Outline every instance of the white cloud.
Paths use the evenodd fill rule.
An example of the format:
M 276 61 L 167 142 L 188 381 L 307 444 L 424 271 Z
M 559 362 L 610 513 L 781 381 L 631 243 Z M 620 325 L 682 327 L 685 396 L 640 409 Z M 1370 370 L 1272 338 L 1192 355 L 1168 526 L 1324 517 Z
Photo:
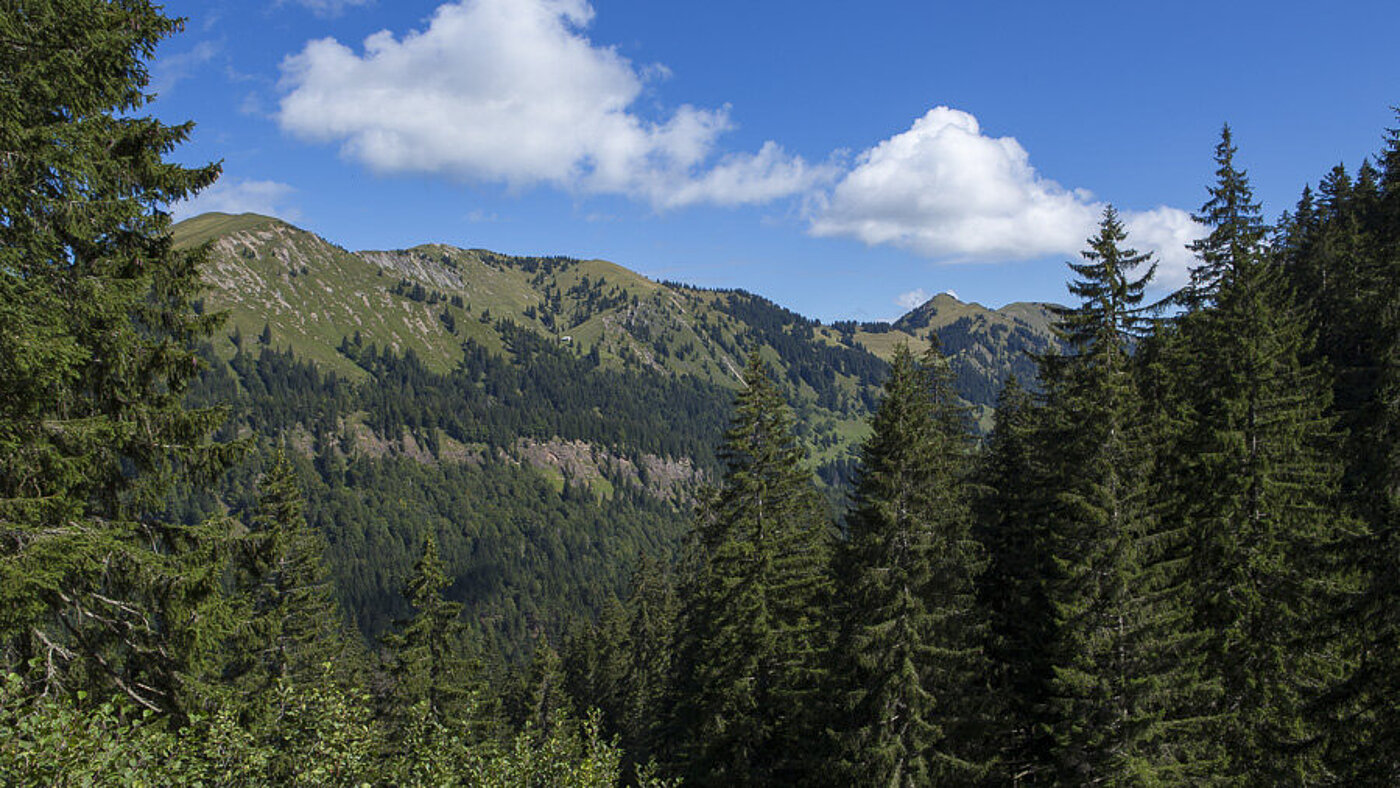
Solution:
M 711 165 L 719 136 L 732 128 L 728 107 L 710 109 L 682 106 L 662 121 L 645 119 L 634 108 L 648 79 L 662 79 L 668 72 L 661 66 L 636 67 L 613 48 L 596 45 L 583 34 L 595 12 L 586 0 L 464 0 L 439 6 L 426 29 L 398 37 L 386 30 L 367 37 L 360 54 L 331 38 L 314 41 L 282 63 L 285 94 L 277 117 L 283 129 L 306 140 L 340 143 L 343 154 L 381 172 L 442 174 L 462 180 L 500 182 L 519 189 L 543 183 L 588 193 L 620 194 L 643 199 L 661 209 L 703 202 L 728 205 L 761 203 L 811 189 L 830 170 L 809 165 L 771 142 L 754 154 L 732 154 Z
M 295 219 L 300 213 L 286 202 L 296 190 L 288 184 L 267 180 L 222 180 L 189 199 L 172 204 L 171 211 L 173 218 L 180 220 L 208 212 L 238 213 L 256 213 L 286 219 Z
M 1023 259 L 1077 247 L 1084 238 L 1083 228 L 1092 225 L 1097 211 L 1081 196 L 1039 176 L 1029 164 L 1029 156 L 1015 139 L 985 137 L 972 114 L 939 106 L 916 121 L 909 130 L 883 141 L 858 156 L 855 167 L 842 178 L 811 222 L 814 235 L 854 237 L 868 244 L 890 244 L 945 260 Z
M 901 294 L 894 299 L 895 304 L 906 310 L 911 310 L 927 302 L 931 295 L 921 288 L 916 289 Z
M 729 206 L 745 204 L 760 204 L 807 191 L 817 183 L 829 181 L 835 174 L 835 169 L 829 165 L 808 165 L 799 157 L 789 155 L 776 143 L 769 141 L 762 146 L 757 154 L 729 154 L 708 170 L 696 175 L 672 172 L 654 173 L 647 194 L 654 204 L 665 207 L 675 207 L 699 203 L 710 203 Z
M 972 114 L 939 106 L 915 121 L 909 130 L 885 140 L 857 156 L 854 167 L 817 204 L 808 230 L 815 236 L 855 238 L 869 245 L 890 244 L 945 262 L 1026 260 L 1051 255 L 1076 256 L 1095 231 L 1104 206 L 1082 190 L 1070 190 L 1040 175 L 1030 164 L 1028 152 L 1012 137 L 986 137 Z M 1122 212 L 1132 246 L 1159 253 L 1160 287 L 1178 285 L 1190 257 L 1182 247 L 1197 232 L 1187 213 L 1163 206 L 1149 212 Z
M 1205 229 L 1194 221 L 1188 212 L 1175 208 L 1162 206 L 1150 211 L 1128 213 L 1123 217 L 1129 245 L 1142 251 L 1153 250 L 1157 267 L 1152 287 L 1157 290 L 1176 290 L 1189 283 L 1189 268 L 1199 263 L 1185 245 L 1205 235 Z

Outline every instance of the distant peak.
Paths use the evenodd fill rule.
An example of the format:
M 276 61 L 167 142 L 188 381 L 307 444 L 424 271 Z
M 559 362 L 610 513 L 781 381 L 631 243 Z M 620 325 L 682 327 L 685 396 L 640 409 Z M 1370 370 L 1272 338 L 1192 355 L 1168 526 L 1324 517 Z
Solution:
M 208 212 L 175 223 L 170 230 L 177 246 L 193 246 L 228 234 L 277 226 L 294 227 L 282 219 L 255 213 L 232 214 L 220 212 Z
M 269 222 L 286 223 L 283 219 L 273 216 L 249 212 L 234 214 L 224 212 L 210 211 L 176 222 L 175 226 L 198 223 L 221 222 L 236 222 L 259 223 Z

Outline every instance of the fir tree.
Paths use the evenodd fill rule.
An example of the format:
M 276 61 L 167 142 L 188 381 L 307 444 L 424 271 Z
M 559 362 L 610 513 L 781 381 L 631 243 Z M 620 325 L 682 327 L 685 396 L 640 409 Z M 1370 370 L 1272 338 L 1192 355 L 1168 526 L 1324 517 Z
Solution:
M 412 617 L 400 623 L 398 630 L 385 636 L 384 641 L 389 651 L 389 676 L 392 682 L 389 703 L 391 719 L 400 729 L 410 717 L 426 717 L 444 726 L 474 722 L 477 677 L 467 653 L 467 644 L 461 618 L 462 604 L 445 599 L 444 591 L 449 585 L 445 565 L 439 555 L 436 538 L 429 532 L 424 542 L 424 552 L 404 586 L 403 595 L 415 613 Z
M 232 617 L 219 592 L 229 531 L 226 519 L 181 525 L 160 516 L 172 486 L 207 484 L 232 460 L 232 448 L 207 443 L 223 412 L 185 409 L 182 398 L 201 367 L 192 345 L 216 324 L 219 316 L 196 314 L 199 254 L 172 250 L 168 214 L 156 208 L 212 184 L 219 167 L 185 168 L 162 159 L 190 133 L 190 124 L 171 126 L 138 114 L 148 100 L 146 59 L 180 25 L 146 2 L 34 1 L 1 9 L 0 150 L 7 151 L 0 187 L 0 345 L 5 394 L 0 398 L 0 627 L 5 665 L 44 689 L 114 689 L 147 709 L 182 712 L 199 703 Z
M 999 773 L 1003 781 L 1019 784 L 1048 782 L 1053 766 L 1047 711 L 1053 674 L 1049 644 L 1055 641 L 1055 621 L 1047 589 L 1055 576 L 1047 516 L 1049 490 L 1042 454 L 1037 448 L 1040 418 L 1030 393 L 1011 375 L 999 395 L 994 424 L 978 469 L 977 536 L 987 555 L 987 567 L 978 580 L 979 607 L 986 619 L 986 646 L 993 689 L 1001 721 L 992 738 L 999 744 Z
M 509 700 L 511 722 L 534 737 L 544 740 L 558 735 L 574 723 L 574 710 L 567 691 L 563 664 L 560 655 L 546 643 L 541 642 L 537 646 L 514 697 Z
M 644 553 L 633 576 L 631 593 L 627 601 L 628 628 L 626 640 L 629 650 L 624 669 L 620 743 L 631 764 L 645 764 L 658 755 L 660 725 L 664 717 L 667 685 L 671 670 L 673 639 L 677 611 L 674 587 L 660 564 Z
M 1049 512 L 1055 570 L 1048 591 L 1056 621 L 1050 705 L 1060 780 L 1072 783 L 1180 780 L 1185 775 L 1205 776 L 1187 748 L 1192 737 L 1176 723 L 1187 714 L 1185 696 L 1196 676 L 1184 674 L 1186 607 L 1171 550 L 1174 533 L 1163 528 L 1151 505 L 1152 454 L 1145 435 L 1143 409 L 1130 372 L 1130 343 L 1141 336 L 1145 325 L 1139 309 L 1152 267 L 1140 276 L 1134 273 L 1151 258 L 1124 246 L 1127 234 L 1110 206 L 1080 263 L 1069 264 L 1076 277 L 1068 289 L 1083 300 L 1078 308 L 1061 310 L 1057 327 L 1071 354 L 1046 358 L 1041 369 L 1046 388 L 1047 450 L 1055 453 L 1050 482 L 1056 495 Z
M 627 611 L 615 597 L 609 595 L 596 622 L 591 625 L 580 626 L 566 638 L 564 647 L 559 655 L 566 690 L 576 709 L 597 709 L 607 734 L 614 734 L 627 722 L 624 711 L 627 665 L 631 650 Z
M 803 781 L 814 775 L 812 707 L 821 681 L 825 635 L 820 626 L 822 604 L 827 593 L 825 571 L 829 543 L 828 524 L 793 431 L 793 418 L 756 353 L 746 365 L 732 423 L 719 452 L 726 466 L 719 488 L 703 503 L 695 526 L 689 572 L 682 590 L 682 619 L 675 665 L 674 761 L 681 765 L 688 783 L 724 785 Z
M 292 463 L 279 451 L 274 464 L 259 483 L 257 508 L 237 566 L 247 618 L 242 636 L 235 640 L 241 684 L 256 692 L 266 692 L 279 680 L 304 685 L 317 684 L 347 652 L 342 633 L 342 619 L 332 595 L 328 573 L 323 563 L 324 539 L 305 522 L 304 501 Z
M 1364 221 L 1368 268 L 1355 298 L 1357 309 L 1344 318 L 1366 341 L 1353 349 L 1354 368 L 1339 367 L 1337 404 L 1342 422 L 1349 430 L 1346 479 L 1349 496 L 1370 530 L 1351 549 L 1352 563 L 1364 573 L 1360 602 L 1338 623 L 1340 631 L 1359 638 L 1355 672 L 1334 686 L 1324 719 L 1329 729 L 1329 766 L 1347 785 L 1391 785 L 1400 779 L 1400 710 L 1394 700 L 1400 696 L 1400 559 L 1400 129 L 1390 129 L 1379 162 L 1381 166 L 1373 208 Z
M 1207 673 L 1200 680 L 1220 688 L 1219 700 L 1203 712 L 1214 719 L 1219 740 L 1229 755 L 1220 777 L 1255 782 L 1290 782 L 1320 779 L 1316 748 L 1305 747 L 1317 734 L 1306 722 L 1308 701 L 1349 667 L 1337 644 L 1329 645 L 1321 627 L 1332 603 L 1352 582 L 1335 562 L 1340 544 L 1353 530 L 1338 510 L 1339 467 L 1328 407 L 1330 395 L 1325 378 L 1305 360 L 1311 355 L 1305 322 L 1291 302 L 1278 265 L 1262 246 L 1263 227 L 1245 175 L 1233 167 L 1228 129 L 1216 154 L 1221 176 L 1201 214 L 1213 231 L 1196 249 L 1202 262 L 1192 282 L 1212 282 L 1201 308 L 1180 318 L 1185 363 L 1178 369 L 1190 419 L 1174 452 L 1188 462 L 1180 479 L 1185 488 L 1172 495 L 1191 534 L 1191 572 L 1196 623 L 1206 634 Z
M 1208 189 L 1210 198 L 1192 218 L 1211 229 L 1207 236 L 1188 245 L 1200 263 L 1191 270 L 1189 285 L 1178 296 L 1180 301 L 1192 309 L 1197 309 L 1212 301 L 1218 290 L 1235 272 L 1234 260 L 1257 254 L 1268 230 L 1263 222 L 1245 173 L 1234 166 L 1234 157 L 1237 152 L 1230 127 L 1227 123 L 1222 127 L 1221 138 L 1216 147 L 1216 184 Z
M 979 752 L 987 675 L 980 648 L 974 581 L 980 571 L 980 551 L 970 535 L 971 513 L 967 484 L 970 450 L 966 415 L 952 387 L 952 375 L 935 344 L 920 364 L 905 345 L 897 347 L 881 404 L 871 419 L 872 434 L 864 444 L 846 542 L 837 561 L 836 592 L 840 637 L 835 655 L 836 719 L 844 769 L 852 784 L 901 786 L 974 783 L 988 772 Z

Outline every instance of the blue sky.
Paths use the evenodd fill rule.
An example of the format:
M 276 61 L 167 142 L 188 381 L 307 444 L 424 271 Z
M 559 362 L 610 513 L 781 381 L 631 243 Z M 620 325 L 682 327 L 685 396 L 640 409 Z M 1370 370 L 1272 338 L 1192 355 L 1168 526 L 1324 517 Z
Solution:
M 942 290 L 993 306 L 1019 300 L 1064 300 L 1064 261 L 1076 255 L 1107 202 L 1124 214 L 1133 245 L 1159 253 L 1163 288 L 1181 280 L 1190 261 L 1181 246 L 1197 232 L 1188 217 L 1204 200 L 1220 125 L 1229 122 L 1268 218 L 1292 206 L 1303 186 L 1340 161 L 1351 167 L 1378 150 L 1400 100 L 1400 62 L 1384 32 L 1400 28 L 1400 3 L 1180 2 L 863 2 L 567 0 L 171 0 L 166 12 L 188 18 L 187 31 L 165 42 L 152 66 L 155 113 L 168 121 L 195 120 L 198 129 L 176 159 L 225 163 L 221 183 L 175 211 L 179 217 L 205 210 L 270 212 L 355 250 L 438 242 L 516 253 L 605 258 L 659 279 L 752 290 L 819 320 L 891 318 Z

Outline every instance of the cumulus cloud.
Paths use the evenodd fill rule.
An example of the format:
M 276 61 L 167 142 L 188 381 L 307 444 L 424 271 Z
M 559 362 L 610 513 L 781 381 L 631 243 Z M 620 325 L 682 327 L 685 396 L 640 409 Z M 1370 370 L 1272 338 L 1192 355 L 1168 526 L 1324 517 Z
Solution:
M 299 212 L 286 201 L 296 190 L 288 184 L 267 180 L 221 180 L 191 198 L 171 205 L 173 219 L 180 220 L 208 212 L 238 213 L 256 213 L 286 219 L 295 219 Z
M 930 294 L 921 288 L 917 288 L 899 295 L 893 300 L 895 304 L 906 310 L 911 310 L 923 304 L 929 300 Z
M 809 162 L 772 141 L 753 152 L 725 151 L 719 141 L 735 127 L 730 108 L 683 105 L 658 113 L 640 108 L 647 86 L 670 76 L 661 64 L 638 65 L 586 35 L 595 13 L 588 0 L 458 0 L 439 6 L 421 31 L 374 33 L 357 49 L 331 38 L 312 41 L 282 62 L 282 97 L 275 116 L 282 129 L 304 140 L 338 145 L 343 156 L 384 174 L 415 173 L 521 189 L 544 185 L 580 194 L 623 195 L 662 210 L 701 204 L 741 207 L 800 195 L 813 236 L 854 238 L 870 245 L 892 245 L 944 262 L 1025 260 L 1054 255 L 1075 256 L 1095 229 L 1104 205 L 1082 190 L 1067 188 L 1037 172 L 1017 139 L 985 135 L 973 114 L 936 106 L 907 129 L 871 147 L 843 166 Z M 1137 246 L 1159 252 L 1163 287 L 1182 283 L 1189 260 L 1182 247 L 1196 232 L 1186 213 L 1165 207 L 1143 212 L 1121 211 Z M 309 6 L 344 6 L 343 0 L 300 0 Z
M 1104 206 L 1083 190 L 1070 190 L 1040 175 L 1031 165 L 1028 153 L 1015 138 L 986 136 L 973 114 L 938 106 L 916 120 L 910 128 L 859 154 L 852 168 L 816 204 L 808 230 L 816 237 L 852 237 L 869 245 L 889 244 L 947 262 L 1024 260 L 1050 255 L 1075 255 L 1095 231 Z M 1190 258 L 1182 247 L 1200 232 L 1184 211 L 1163 207 L 1147 212 L 1121 212 L 1134 246 L 1159 253 L 1162 286 L 1180 282 Z
M 461 180 L 497 182 L 518 188 L 547 184 L 588 193 L 620 194 L 643 199 L 660 208 L 706 203 L 725 205 L 755 204 L 806 191 L 831 173 L 769 143 L 753 154 L 717 155 L 717 138 L 733 127 L 728 107 L 709 109 L 684 105 L 662 120 L 649 120 L 635 110 L 648 79 L 665 78 L 665 67 L 638 68 L 612 48 L 596 45 L 584 35 L 594 13 L 587 0 L 464 0 L 439 6 L 425 29 L 398 37 L 386 30 L 367 37 L 360 53 L 330 38 L 313 41 L 282 63 L 284 95 L 277 118 L 283 129 L 306 140 L 340 143 L 343 154 L 379 172 L 444 174 Z
M 1030 165 L 1027 151 L 1011 137 L 994 138 L 983 135 L 974 115 L 939 106 L 915 121 L 911 128 L 858 155 L 854 168 L 839 181 L 810 224 L 814 235 L 854 237 L 868 244 L 891 244 L 929 256 L 951 260 L 1023 259 L 1078 246 L 1084 237 L 1082 229 L 1093 223 L 1097 211 L 1085 198 L 1039 176 Z
M 1153 250 L 1157 265 L 1156 274 L 1152 284 L 1154 289 L 1175 290 L 1189 283 L 1189 269 L 1198 263 L 1185 246 L 1204 236 L 1206 230 L 1194 221 L 1186 211 L 1164 206 L 1149 211 L 1127 213 L 1123 218 L 1130 246 L 1142 251 Z

